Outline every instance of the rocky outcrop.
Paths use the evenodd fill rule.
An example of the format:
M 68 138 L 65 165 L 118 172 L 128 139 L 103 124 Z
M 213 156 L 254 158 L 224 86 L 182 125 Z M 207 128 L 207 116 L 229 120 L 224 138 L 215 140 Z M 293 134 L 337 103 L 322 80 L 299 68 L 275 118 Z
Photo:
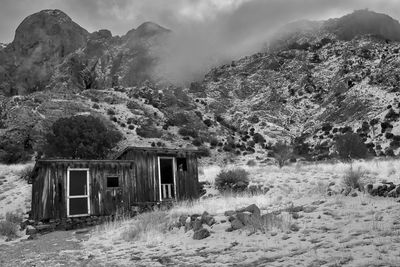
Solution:
M 81 47 L 85 46 L 89 33 L 84 29 L 74 22 L 66 14 L 59 10 L 44 10 L 27 17 L 17 28 L 13 42 L 6 47 L 3 52 L 4 61 L 1 61 L 0 74 L 8 78 L 1 84 L 0 91 L 6 94 L 22 94 L 45 89 L 45 88 L 54 72 L 54 68 L 69 54 Z
M 390 197 L 394 197 L 395 198 L 400 197 L 400 184 L 397 185 L 391 182 L 384 182 L 386 183 L 381 183 L 367 184 L 365 187 L 365 191 L 371 195 L 374 196 Z
M 183 215 L 179 217 L 178 221 L 171 225 L 171 229 L 177 227 L 175 228 L 179 228 L 183 227 L 185 231 L 185 232 L 192 231 L 193 231 L 193 239 L 198 240 L 206 238 L 211 235 L 210 234 L 210 227 L 212 227 L 216 222 L 215 218 L 207 212 L 206 211 L 201 215 L 197 214 L 189 215 Z M 205 224 L 207 228 L 203 227 Z

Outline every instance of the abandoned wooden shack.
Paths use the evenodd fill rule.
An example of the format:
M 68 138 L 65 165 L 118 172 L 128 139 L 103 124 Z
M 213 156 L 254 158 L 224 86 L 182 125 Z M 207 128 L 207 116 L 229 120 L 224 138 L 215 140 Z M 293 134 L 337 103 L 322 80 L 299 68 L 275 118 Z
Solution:
M 131 210 L 138 206 L 198 198 L 199 194 L 198 185 L 197 150 L 156 148 L 128 147 L 116 155 L 113 160 L 79 160 L 57 159 L 42 159 L 37 161 L 32 174 L 32 198 L 31 217 L 35 220 L 65 219 L 71 217 L 96 216 L 106 216 L 114 214 L 120 209 Z

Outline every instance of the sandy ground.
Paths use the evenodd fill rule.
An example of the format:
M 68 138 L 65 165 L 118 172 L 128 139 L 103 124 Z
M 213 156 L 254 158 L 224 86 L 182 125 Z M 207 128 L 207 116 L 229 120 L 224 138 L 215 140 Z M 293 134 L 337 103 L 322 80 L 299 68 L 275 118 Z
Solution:
M 274 166 L 243 166 L 249 171 L 252 182 L 262 184 L 271 188 L 266 195 L 221 196 L 216 190 L 208 190 L 208 197 L 191 204 L 183 203 L 173 208 L 170 212 L 180 214 L 192 214 L 207 211 L 215 216 L 217 223 L 210 228 L 211 236 L 201 240 L 192 240 L 193 232 L 175 228 L 164 233 L 158 232 L 149 232 L 143 237 L 137 240 L 126 241 L 126 230 L 136 223 L 135 219 L 81 233 L 70 232 L 57 232 L 41 236 L 36 240 L 11 242 L 0 245 L 0 266 L 7 266 L 190 266 L 361 266 L 400 266 L 400 204 L 398 199 L 374 197 L 361 193 L 354 197 L 340 195 L 326 196 L 327 184 L 334 183 L 339 187 L 344 173 L 349 166 L 344 164 L 295 165 L 279 169 Z M 230 226 L 223 214 L 226 210 L 240 208 L 254 203 L 258 205 L 263 213 L 281 210 L 290 207 L 304 205 L 303 211 L 298 212 L 296 217 L 285 211 L 280 212 L 283 225 L 297 225 L 299 229 L 274 228 L 264 233 L 251 231 L 246 229 L 229 232 L 224 231 Z M 353 168 L 362 167 L 366 172 L 366 179 L 373 181 L 393 181 L 398 183 L 400 171 L 400 163 L 395 161 L 385 162 L 372 161 L 354 164 Z M 219 170 L 218 166 L 203 169 L 201 179 L 212 181 Z
M 25 168 L 33 165 L 31 162 L 30 164 L 6 165 L 0 164 L 0 220 L 4 218 L 7 212 L 20 213 L 25 213 L 30 210 L 31 200 L 31 186 L 24 181 L 19 178 L 19 172 Z

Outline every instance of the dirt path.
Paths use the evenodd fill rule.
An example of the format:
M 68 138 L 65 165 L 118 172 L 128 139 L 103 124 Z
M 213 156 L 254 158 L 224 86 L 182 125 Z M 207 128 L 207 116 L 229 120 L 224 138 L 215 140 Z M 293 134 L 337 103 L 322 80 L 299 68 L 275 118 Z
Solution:
M 34 240 L 21 240 L 21 242 L 15 242 L 0 245 L 0 266 L 81 266 L 87 266 L 91 260 L 91 256 L 86 256 L 81 246 L 81 242 L 88 239 L 89 235 L 89 229 L 85 230 L 73 231 L 60 231 L 38 236 L 38 238 Z

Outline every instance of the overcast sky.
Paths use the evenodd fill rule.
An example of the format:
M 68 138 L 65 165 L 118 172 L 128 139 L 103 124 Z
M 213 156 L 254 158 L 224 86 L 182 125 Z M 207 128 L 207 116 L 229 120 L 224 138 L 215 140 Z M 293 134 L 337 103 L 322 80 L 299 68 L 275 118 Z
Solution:
M 15 30 L 25 17 L 29 15 L 44 9 L 59 9 L 63 11 L 84 28 L 91 32 L 101 29 L 109 29 L 115 35 L 121 35 L 147 21 L 152 21 L 172 30 L 175 36 L 169 45 L 163 47 L 169 56 L 163 56 L 163 61 L 159 65 L 159 70 L 172 80 L 185 83 L 201 77 L 209 68 L 255 52 L 259 52 L 268 39 L 270 34 L 286 23 L 302 19 L 323 20 L 344 15 L 350 13 L 354 10 L 367 8 L 374 11 L 387 14 L 396 19 L 400 19 L 400 0 L 0 0 L 0 42 L 8 43 L 13 40 Z
M 304 18 L 315 19 L 321 19 L 343 15 L 355 9 L 366 8 L 386 13 L 397 19 L 400 18 L 400 4 L 398 0 L 0 0 L 0 42 L 11 43 L 16 28 L 26 16 L 44 9 L 60 9 L 66 13 L 75 21 L 90 32 L 104 28 L 111 30 L 114 35 L 121 35 L 145 21 L 152 21 L 172 29 L 190 25 L 195 31 L 195 26 L 204 25 L 212 29 L 219 24 L 218 31 L 228 30 L 232 33 L 246 31 L 253 26 L 258 30 L 258 25 L 265 27 L 265 23 L 291 21 Z

